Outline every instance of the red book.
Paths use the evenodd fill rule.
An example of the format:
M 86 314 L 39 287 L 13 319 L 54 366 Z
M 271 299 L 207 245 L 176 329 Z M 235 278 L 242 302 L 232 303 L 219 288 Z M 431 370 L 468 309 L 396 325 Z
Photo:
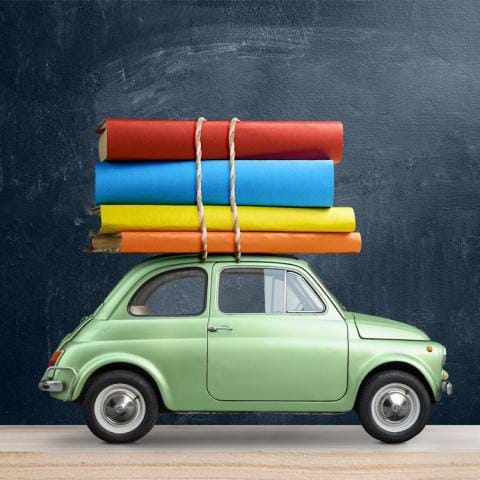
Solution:
M 343 124 L 338 121 L 252 121 L 242 120 L 236 124 L 235 143 L 236 159 L 302 159 L 333 160 L 336 164 L 341 160 L 343 144 Z M 196 120 L 148 120 L 126 119 L 108 119 L 96 130 L 100 134 L 99 145 L 100 160 L 118 161 L 143 160 L 190 160 L 195 158 L 195 146 L 194 139 Z M 202 150 L 204 159 L 227 159 L 229 155 L 228 138 L 229 120 L 205 121 L 202 130 Z

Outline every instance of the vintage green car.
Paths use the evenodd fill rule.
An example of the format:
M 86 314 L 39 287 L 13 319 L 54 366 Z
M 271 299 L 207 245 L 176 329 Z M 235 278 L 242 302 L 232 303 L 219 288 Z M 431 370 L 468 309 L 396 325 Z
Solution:
M 204 263 L 196 256 L 159 256 L 141 262 L 126 275 L 93 314 L 84 318 L 77 328 L 62 340 L 38 386 L 58 399 L 78 402 L 83 406 L 87 425 L 95 435 L 108 442 L 130 442 L 141 438 L 153 427 L 160 412 L 288 412 L 341 413 L 355 409 L 366 431 L 383 442 L 403 442 L 418 434 L 427 422 L 432 404 L 441 398 L 442 392 L 451 393 L 452 387 L 445 370 L 446 349 L 417 328 L 391 320 L 347 311 L 312 271 L 306 262 L 293 257 L 277 256 L 244 256 L 238 263 L 228 256 L 211 256 Z

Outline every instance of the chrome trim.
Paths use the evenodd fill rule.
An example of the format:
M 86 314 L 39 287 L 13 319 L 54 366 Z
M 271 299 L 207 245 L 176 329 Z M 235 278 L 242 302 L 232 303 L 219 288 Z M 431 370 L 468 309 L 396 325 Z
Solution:
M 97 396 L 94 403 L 94 412 L 95 418 L 101 427 L 114 434 L 122 434 L 130 432 L 136 429 L 142 422 L 145 417 L 146 411 L 146 406 L 145 401 L 141 393 L 137 389 L 130 385 L 124 384 L 113 384 L 105 387 Z
M 42 391 L 47 391 L 53 393 L 57 393 L 63 391 L 63 382 L 56 380 L 51 379 L 54 375 L 56 371 L 66 371 L 72 373 L 72 380 L 65 396 L 64 401 L 71 401 L 72 396 L 78 379 L 78 374 L 76 370 L 72 367 L 51 366 L 46 369 L 37 387 Z M 50 374 L 53 370 L 54 374 L 50 377 Z M 61 389 L 58 390 L 59 384 L 61 385 Z
M 442 381 L 441 388 L 442 393 L 446 393 L 447 397 L 448 396 L 452 395 L 453 391 L 453 384 L 449 381 Z
M 208 331 L 210 332 L 225 331 L 232 331 L 233 329 L 233 328 L 227 325 L 220 325 L 218 326 L 212 325 L 208 327 Z
M 397 433 L 406 431 L 414 425 L 419 417 L 421 412 L 421 406 L 419 398 L 416 392 L 407 385 L 402 383 L 392 383 L 380 387 L 372 399 L 370 408 L 372 417 L 376 425 L 380 428 L 390 433 Z
M 57 393 L 62 392 L 64 388 L 63 383 L 63 382 L 56 380 L 48 380 L 46 381 L 40 381 L 38 385 L 38 387 L 41 391 L 45 391 L 51 393 Z

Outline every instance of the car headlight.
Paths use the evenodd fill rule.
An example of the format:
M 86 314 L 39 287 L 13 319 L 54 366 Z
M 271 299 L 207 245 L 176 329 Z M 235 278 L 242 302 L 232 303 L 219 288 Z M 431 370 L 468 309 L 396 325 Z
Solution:
M 447 351 L 446 347 L 444 345 L 443 349 L 442 366 L 442 368 L 445 364 L 446 363 Z

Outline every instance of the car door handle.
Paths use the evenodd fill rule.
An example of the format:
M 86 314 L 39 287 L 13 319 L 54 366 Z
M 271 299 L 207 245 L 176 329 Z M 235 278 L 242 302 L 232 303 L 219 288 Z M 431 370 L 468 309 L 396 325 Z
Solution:
M 215 332 L 223 330 L 224 331 L 232 331 L 233 329 L 233 328 L 227 325 L 222 325 L 216 326 L 212 325 L 208 327 L 208 331 L 211 332 Z

